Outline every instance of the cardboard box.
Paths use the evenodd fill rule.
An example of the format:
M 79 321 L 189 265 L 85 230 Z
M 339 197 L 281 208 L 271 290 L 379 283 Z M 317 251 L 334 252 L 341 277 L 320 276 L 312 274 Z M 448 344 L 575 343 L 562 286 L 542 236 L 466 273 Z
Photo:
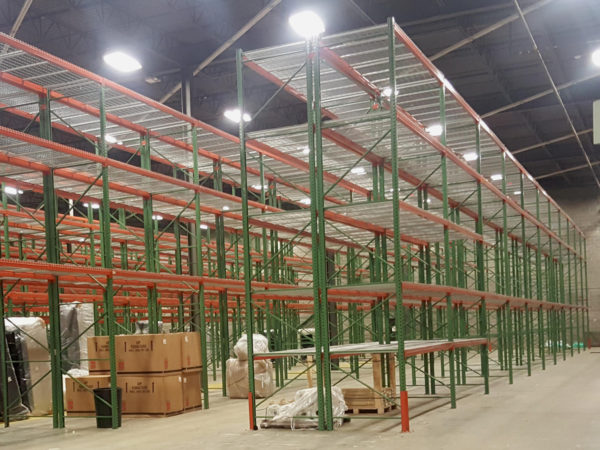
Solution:
M 185 332 L 183 333 L 179 333 L 182 337 L 181 345 L 182 349 L 182 368 L 187 369 L 198 368 L 202 367 L 200 334 L 197 332 Z
M 120 375 L 118 378 L 118 385 L 122 390 L 122 410 L 123 414 L 156 414 L 165 415 L 183 411 L 183 376 L 181 372 L 161 375 L 157 374 L 144 374 Z
M 173 334 L 167 334 L 123 335 L 116 336 L 116 348 L 117 370 L 118 374 L 139 373 L 164 373 L 181 371 L 182 367 L 182 357 L 181 344 L 182 338 L 181 333 L 175 333 Z
M 109 340 L 108 336 L 98 336 L 94 337 L 89 337 L 87 341 L 88 357 L 90 359 L 89 364 L 89 369 L 90 373 L 105 373 L 110 371 L 110 363 L 109 359 L 110 354 L 109 349 Z M 92 359 L 102 359 L 99 361 L 95 361 Z
M 184 410 L 202 407 L 202 386 L 201 369 L 196 369 L 183 372 L 183 404 Z
M 65 408 L 68 413 L 95 413 L 94 395 L 90 390 L 97 388 L 105 388 L 110 386 L 110 375 L 89 375 L 91 376 L 78 377 L 75 379 L 68 377 L 65 380 Z

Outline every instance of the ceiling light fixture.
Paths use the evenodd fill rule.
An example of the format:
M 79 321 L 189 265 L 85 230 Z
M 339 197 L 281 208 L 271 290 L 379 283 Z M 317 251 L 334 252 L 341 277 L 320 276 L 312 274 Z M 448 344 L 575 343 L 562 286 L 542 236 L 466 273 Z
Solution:
M 9 186 L 5 186 L 4 188 L 4 192 L 9 195 L 12 195 L 23 194 L 23 191 L 19 189 Z
M 478 159 L 478 156 L 476 152 L 467 152 L 462 155 L 465 161 L 469 162 L 474 161 Z
M 201 229 L 206 230 L 209 228 L 208 225 L 204 224 L 201 224 L 200 227 Z
M 442 135 L 443 131 L 443 128 L 441 124 L 436 124 L 426 128 L 425 131 L 432 136 L 433 136 L 437 137 Z
M 289 24 L 296 33 L 306 39 L 314 38 L 325 32 L 325 26 L 321 18 L 315 13 L 309 10 L 305 10 L 294 14 L 289 17 Z
M 357 175 L 362 175 L 366 174 L 366 172 L 365 168 L 361 167 L 355 167 L 351 169 L 351 173 Z
M 499 181 L 503 179 L 503 178 L 502 174 L 494 174 L 489 178 L 493 181 Z
M 230 207 L 226 205 L 225 204 L 222 208 L 223 211 L 229 211 L 230 209 Z
M 518 190 L 514 192 L 514 195 L 521 195 L 522 192 L 519 190 Z
M 229 109 L 224 112 L 224 116 L 231 121 L 237 123 L 239 123 L 243 117 L 244 122 L 248 122 L 251 120 L 251 116 L 247 113 L 243 113 L 243 116 L 241 113 L 239 108 L 234 108 L 236 109 Z
M 151 216 L 153 220 L 159 221 L 163 220 L 163 217 L 160 215 L 153 215 Z
M 91 205 L 92 209 L 99 209 L 100 207 L 100 205 L 96 203 L 92 203 Z M 87 203 L 83 203 L 83 206 L 87 208 L 88 206 L 89 208 L 89 204 Z
M 307 145 L 305 146 L 301 148 L 299 148 L 303 151 L 301 152 L 305 155 L 308 155 L 310 152 L 310 147 Z
M 103 59 L 106 64 L 110 66 L 116 70 L 121 72 L 128 73 L 136 71 L 142 68 L 141 63 L 135 58 L 121 51 L 115 51 L 104 54 Z
M 598 49 L 594 51 L 591 56 L 592 63 L 597 66 L 600 67 L 600 49 Z
M 308 198 L 304 198 L 300 200 L 300 203 L 307 205 L 310 205 L 311 203 L 311 199 L 307 197 Z
M 390 86 L 386 87 L 381 91 L 381 95 L 385 97 L 390 98 L 391 96 L 392 90 Z M 395 95 L 397 95 L 398 94 L 398 90 L 396 89 L 395 91 Z

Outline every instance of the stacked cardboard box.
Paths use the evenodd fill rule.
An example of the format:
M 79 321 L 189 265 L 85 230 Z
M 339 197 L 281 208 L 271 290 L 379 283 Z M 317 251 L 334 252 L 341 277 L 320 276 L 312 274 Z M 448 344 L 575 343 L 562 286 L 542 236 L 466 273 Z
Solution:
M 122 390 L 122 413 L 137 415 L 158 415 L 165 416 L 200 407 L 202 401 L 200 335 L 194 332 L 165 334 L 125 335 L 116 336 L 115 351 L 117 370 L 117 384 Z M 109 354 L 108 337 L 101 336 L 88 338 L 88 354 L 90 359 L 98 359 L 98 361 L 90 361 L 90 376 L 78 378 L 82 383 L 90 388 L 109 386 Z M 68 413 L 94 412 L 93 394 L 74 380 L 67 384 L 66 403 Z M 99 382 L 102 380 L 102 385 L 93 385 L 91 380 Z M 73 399 L 74 393 L 80 396 Z

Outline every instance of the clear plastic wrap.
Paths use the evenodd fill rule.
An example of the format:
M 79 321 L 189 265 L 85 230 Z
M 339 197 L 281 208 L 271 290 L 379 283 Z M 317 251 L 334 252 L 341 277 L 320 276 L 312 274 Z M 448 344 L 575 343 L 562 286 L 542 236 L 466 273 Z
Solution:
M 94 305 L 91 303 L 73 303 L 76 307 L 78 328 L 80 335 L 78 340 L 80 359 L 79 368 L 87 370 L 89 366 L 87 347 L 87 341 L 88 337 L 94 336 L 94 327 L 92 326 L 94 322 Z
M 29 367 L 29 361 L 26 343 L 24 342 L 23 333 L 17 329 L 6 331 L 6 339 L 9 353 L 12 361 L 15 378 L 19 388 L 22 402 L 30 411 L 33 403 L 31 389 L 31 381 Z
M 31 387 L 31 414 L 35 416 L 42 416 L 50 414 L 52 410 L 51 377 L 46 375 L 50 370 L 50 356 L 48 350 L 48 343 L 46 329 L 46 325 L 43 319 L 38 317 L 11 317 L 5 319 L 5 325 L 7 332 L 19 330 L 27 351 L 29 375 L 29 382 Z
M 79 329 L 77 319 L 77 304 L 60 304 L 60 311 L 61 342 L 62 350 L 62 367 L 63 371 L 67 371 L 73 368 L 78 368 L 80 364 L 80 360 Z
M 248 361 L 231 358 L 226 362 L 227 378 L 227 389 L 229 398 L 248 398 L 249 389 L 248 368 Z M 262 398 L 270 396 L 274 392 L 275 388 L 273 368 L 271 361 L 261 360 L 254 362 L 255 397 Z
M 6 349 L 7 359 L 7 363 L 6 367 L 7 369 L 8 389 L 7 396 L 9 407 L 8 411 L 10 420 L 20 420 L 26 418 L 29 413 L 29 409 L 21 402 L 21 395 L 19 387 L 8 348 L 6 341 L 0 343 L 0 345 L 4 345 Z M 0 389 L 0 402 L 3 401 L 3 393 Z M 3 419 L 3 412 L 0 407 L 0 419 Z
M 248 353 L 247 335 L 243 334 L 235 345 L 233 350 L 238 359 L 245 362 L 248 358 L 247 352 Z M 260 334 L 253 334 L 253 353 L 265 353 L 269 352 L 269 345 L 268 341 L 266 337 Z
M 313 418 L 318 416 L 318 411 L 317 392 L 316 388 L 308 388 L 297 391 L 293 402 L 285 404 L 278 404 L 270 405 L 267 409 L 267 415 L 274 418 L 265 421 L 260 425 L 264 428 L 273 427 L 282 427 L 294 429 L 298 427 L 306 428 L 311 427 L 316 427 L 319 419 Z M 341 388 L 334 386 L 331 388 L 332 398 L 332 410 L 335 417 L 334 421 L 334 425 L 341 426 L 344 420 L 340 418 L 344 415 L 346 410 L 346 406 Z
M 135 322 L 135 330 L 134 334 L 149 334 L 149 321 L 147 320 L 139 320 Z M 159 334 L 163 333 L 163 322 L 159 320 L 158 325 L 158 332 Z

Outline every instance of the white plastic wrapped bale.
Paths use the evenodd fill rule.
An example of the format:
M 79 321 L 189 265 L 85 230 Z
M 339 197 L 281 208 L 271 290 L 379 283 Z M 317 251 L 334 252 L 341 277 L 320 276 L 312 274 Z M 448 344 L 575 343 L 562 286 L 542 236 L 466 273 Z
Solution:
M 308 388 L 297 391 L 293 402 L 282 405 L 278 404 L 270 405 L 267 409 L 267 416 L 273 416 L 272 419 L 263 421 L 260 427 L 267 428 L 272 427 L 296 429 L 297 428 L 310 428 L 318 426 L 318 419 L 313 417 L 318 417 L 318 411 L 317 392 L 316 388 Z M 340 418 L 345 414 L 346 406 L 341 388 L 334 386 L 332 388 L 332 410 L 334 417 L 338 417 L 334 421 L 334 426 L 341 426 L 344 420 Z
M 248 358 L 248 350 L 247 335 L 244 333 L 235 345 L 233 350 L 238 359 L 245 362 Z M 253 334 L 253 353 L 265 353 L 269 352 L 269 345 L 268 341 L 266 337 L 260 334 Z
M 28 362 L 30 377 L 30 382 L 33 386 L 32 391 L 32 403 L 31 414 L 34 416 L 41 416 L 50 414 L 52 410 L 51 377 L 45 375 L 50 371 L 50 367 L 47 336 L 45 323 L 43 319 L 38 317 L 11 317 L 5 319 L 5 324 L 7 331 L 19 330 L 27 348 Z
M 248 366 L 248 361 L 231 358 L 226 363 L 227 391 L 230 398 L 248 398 L 249 389 Z M 273 366 L 271 361 L 264 360 L 254 361 L 255 397 L 262 398 L 272 395 L 275 389 Z
M 78 340 L 80 357 L 79 369 L 87 370 L 89 366 L 87 348 L 87 341 L 88 337 L 94 336 L 94 314 L 93 310 L 94 306 L 92 303 L 73 303 L 76 305 L 77 317 L 77 322 L 80 335 Z

